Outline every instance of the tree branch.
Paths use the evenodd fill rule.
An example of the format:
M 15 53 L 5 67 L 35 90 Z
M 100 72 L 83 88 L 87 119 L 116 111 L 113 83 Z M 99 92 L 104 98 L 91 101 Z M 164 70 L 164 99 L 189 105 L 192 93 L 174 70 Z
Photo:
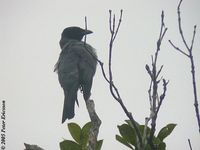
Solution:
M 92 123 L 91 128 L 89 134 L 88 149 L 89 150 L 95 150 L 96 145 L 97 143 L 97 139 L 99 131 L 100 125 L 101 125 L 101 121 L 95 111 L 95 105 L 93 100 L 87 100 L 86 103 L 87 108 L 91 121 L 91 125 Z
M 134 128 L 136 132 L 136 134 L 138 138 L 140 147 L 142 147 L 143 143 L 142 142 L 142 137 L 135 120 L 134 119 L 132 115 L 127 109 L 124 104 L 122 100 L 119 92 L 113 81 L 112 72 L 112 52 L 113 44 L 116 38 L 117 34 L 119 30 L 122 19 L 122 16 L 123 10 L 120 11 L 120 18 L 117 27 L 116 31 L 115 28 L 115 14 L 112 20 L 112 12 L 113 11 L 109 10 L 110 17 L 109 18 L 109 27 L 111 35 L 109 46 L 109 69 L 108 78 L 107 76 L 104 67 L 104 63 L 97 58 L 85 47 L 85 48 L 90 55 L 97 61 L 101 68 L 102 73 L 104 78 L 107 82 L 109 85 L 111 94 L 114 98 L 114 99 L 118 101 L 125 113 L 130 120 L 133 125 Z
M 115 85 L 113 81 L 112 68 L 112 56 L 113 44 L 115 40 L 119 30 L 122 19 L 122 16 L 123 10 L 121 10 L 120 15 L 120 17 L 118 23 L 116 31 L 115 28 L 115 15 L 113 15 L 113 20 L 112 17 L 112 12 L 113 11 L 109 10 L 110 17 L 109 18 L 109 24 L 111 36 L 109 46 L 109 78 L 105 78 L 110 80 L 106 82 L 108 82 L 110 87 L 110 91 L 115 100 L 117 100 L 121 106 L 127 116 L 130 120 L 133 125 L 134 128 L 136 132 L 139 142 L 140 147 L 142 147 L 143 143 L 142 142 L 142 137 L 140 132 L 137 126 L 136 122 L 133 117 L 132 115 L 127 109 L 123 102 L 119 92 Z M 103 68 L 102 66 L 100 67 Z M 101 69 L 103 70 L 105 69 Z
M 159 111 L 163 101 L 164 100 L 167 89 L 167 87 L 168 81 L 167 83 L 165 79 L 163 79 L 163 92 L 160 96 L 159 98 L 158 93 L 158 83 L 159 85 L 161 79 L 158 79 L 163 67 L 163 65 L 161 66 L 159 70 L 157 70 L 157 62 L 158 54 L 160 50 L 161 44 L 165 34 L 166 34 L 167 28 L 165 27 L 164 20 L 164 13 L 162 10 L 161 19 L 161 25 L 159 37 L 157 43 L 157 47 L 155 52 L 154 57 L 152 55 L 152 66 L 151 70 L 149 66 L 147 63 L 145 67 L 151 79 L 150 84 L 150 86 L 148 92 L 150 104 L 150 115 L 148 119 L 146 119 L 146 121 L 150 121 L 151 119 L 151 129 L 150 134 L 148 140 L 148 142 L 151 147 L 151 149 L 155 150 L 157 149 L 153 143 L 153 138 L 155 133 L 156 127 L 156 122 L 158 114 Z M 148 122 L 145 124 L 148 125 Z
M 190 150 L 192 150 L 192 147 L 190 139 L 188 139 L 188 145 L 189 143 Z
M 87 31 L 87 17 L 85 15 L 85 31 Z M 87 34 L 85 34 L 84 39 L 84 44 L 86 44 L 87 36 Z
M 169 40 L 169 42 L 174 48 L 176 50 L 188 57 L 190 57 L 188 54 L 183 51 L 178 47 L 177 47 L 173 44 L 171 40 Z
M 178 19 L 179 31 L 184 44 L 185 45 L 188 50 L 189 48 L 184 37 L 181 24 L 181 17 L 180 12 L 180 8 L 182 1 L 183 0 L 180 0 L 180 1 L 177 8 Z
M 194 41 L 196 33 L 196 25 L 194 25 L 193 35 L 192 37 L 191 46 L 189 47 L 187 43 L 183 34 L 183 32 L 181 24 L 180 5 L 181 7 L 182 0 L 180 0 L 180 1 L 177 8 L 178 19 L 179 31 L 180 34 L 183 42 L 187 50 L 188 54 L 184 52 L 177 47 L 169 40 L 170 44 L 178 51 L 185 55 L 186 56 L 190 59 L 191 66 L 192 80 L 193 88 L 194 100 L 194 104 L 196 116 L 199 130 L 199 134 L 200 132 L 200 117 L 198 105 L 198 99 L 197 94 L 196 81 L 195 70 L 195 66 L 192 52 L 193 48 Z
M 95 109 L 95 105 L 93 100 L 88 100 L 84 101 L 86 102 L 87 109 L 91 120 L 91 128 L 89 132 L 89 136 L 88 145 L 87 149 L 90 150 L 95 150 L 97 143 L 98 136 L 99 130 L 101 123 L 101 121 L 96 113 Z M 85 17 L 85 30 L 87 30 L 87 17 Z M 89 52 L 96 60 L 96 57 L 88 50 L 86 46 L 85 47 L 88 53 Z M 84 43 L 86 43 L 86 34 L 84 38 Z

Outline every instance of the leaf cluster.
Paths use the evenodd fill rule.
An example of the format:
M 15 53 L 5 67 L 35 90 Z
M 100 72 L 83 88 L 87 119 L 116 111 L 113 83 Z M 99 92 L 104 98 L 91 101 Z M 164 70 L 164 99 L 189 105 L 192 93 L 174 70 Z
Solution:
M 139 142 L 135 131 L 132 124 L 129 120 L 126 120 L 126 123 L 122 124 L 123 125 L 118 125 L 118 129 L 120 133 L 120 135 L 116 135 L 116 140 L 128 147 L 132 150 L 139 150 Z M 171 134 L 176 125 L 176 124 L 171 123 L 162 128 L 158 133 L 158 135 L 153 137 L 153 143 L 156 150 L 165 150 L 166 148 L 166 144 L 164 141 L 165 138 Z M 152 150 L 152 149 L 148 142 L 148 137 L 150 134 L 151 130 L 148 126 L 142 125 L 137 124 L 138 127 L 141 134 L 142 135 L 148 135 L 143 137 L 144 141 L 143 144 L 144 150 Z
M 61 142 L 60 143 L 60 149 L 63 150 L 87 150 L 89 136 L 89 132 L 91 127 L 91 122 L 86 123 L 82 128 L 77 124 L 75 123 L 68 123 L 68 129 L 71 135 L 74 140 L 75 141 L 69 140 L 64 140 Z M 103 142 L 103 140 L 98 140 L 100 141 L 97 141 L 96 149 L 94 150 L 100 150 Z

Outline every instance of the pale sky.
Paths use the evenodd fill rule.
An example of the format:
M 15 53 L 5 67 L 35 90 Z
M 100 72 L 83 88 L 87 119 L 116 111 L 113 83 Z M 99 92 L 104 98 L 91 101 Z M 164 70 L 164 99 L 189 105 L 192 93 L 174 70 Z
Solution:
M 157 132 L 168 123 L 176 123 L 177 125 L 173 132 L 165 141 L 167 145 L 167 150 L 179 149 L 184 150 L 189 150 L 187 139 L 190 138 L 194 150 L 200 149 L 200 141 L 194 109 L 191 77 L 189 60 L 184 56 L 177 52 L 169 45 L 168 40 L 171 39 L 179 48 L 184 48 L 178 32 L 176 7 L 177 7 L 179 0 L 156 0 L 152 1 L 144 0 L 86 0 L 82 1 L 74 0 L 33 0 L 0 0 L 0 66 L 1 70 L 0 77 L 0 101 L 6 100 L 6 150 L 20 150 L 24 149 L 24 142 L 31 144 L 37 144 L 47 150 L 59 150 L 59 142 L 64 139 L 71 139 L 67 127 L 67 122 L 75 122 L 82 126 L 90 120 L 81 93 L 79 97 L 80 108 L 76 107 L 76 113 L 75 118 L 66 122 L 61 125 L 61 120 L 64 98 L 63 91 L 58 82 L 57 74 L 52 71 L 61 51 L 58 43 L 60 39 L 60 34 L 65 27 L 72 26 L 79 26 L 84 28 L 84 17 L 87 16 L 89 29 L 95 32 L 87 37 L 87 42 L 97 49 L 99 59 L 107 64 L 108 57 L 109 29 L 108 23 L 109 9 L 113 10 L 117 17 L 120 13 L 120 9 L 124 9 L 122 24 L 117 38 L 115 42 L 113 53 L 113 72 L 114 80 L 129 111 L 131 111 L 135 120 L 141 124 L 144 124 L 145 117 L 149 116 L 149 111 L 148 90 L 150 79 L 145 69 L 145 64 L 151 64 L 151 56 L 154 52 L 160 29 L 160 19 L 161 11 L 164 10 L 165 14 L 165 24 L 168 28 L 167 32 L 162 45 L 158 60 L 158 66 L 164 65 L 162 76 L 170 80 L 168 87 L 167 94 L 160 111 L 157 122 Z M 129 149 L 115 140 L 115 136 L 118 132 L 117 125 L 122 124 L 127 119 L 119 104 L 112 98 L 107 84 L 103 78 L 99 66 L 94 79 L 91 98 L 95 100 L 96 110 L 102 122 L 100 129 L 99 139 L 104 139 L 102 150 L 114 149 L 117 150 L 126 150 Z M 193 30 L 193 26 L 197 23 L 197 32 L 193 51 L 196 65 L 198 92 L 200 88 L 200 21 L 200 0 L 184 0 L 181 7 L 182 12 L 183 28 L 187 41 L 191 41 Z

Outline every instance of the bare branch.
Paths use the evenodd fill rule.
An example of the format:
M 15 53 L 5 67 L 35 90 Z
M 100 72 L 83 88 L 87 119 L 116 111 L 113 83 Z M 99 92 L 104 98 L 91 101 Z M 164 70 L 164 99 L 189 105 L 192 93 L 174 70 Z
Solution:
M 152 78 L 152 73 L 148 64 L 147 63 L 145 67 L 147 71 L 151 78 Z
M 110 16 L 109 19 L 109 25 L 111 36 L 109 47 L 109 77 L 106 75 L 103 62 L 101 61 L 97 58 L 85 47 L 85 48 L 90 55 L 95 59 L 96 59 L 101 68 L 102 73 L 104 78 L 110 86 L 110 91 L 115 100 L 117 100 L 120 104 L 125 113 L 132 123 L 135 130 L 138 138 L 139 140 L 140 145 L 142 148 L 142 137 L 140 132 L 137 126 L 136 122 L 133 117 L 132 115 L 127 109 L 123 103 L 122 98 L 121 100 L 120 94 L 117 88 L 113 82 L 112 77 L 112 70 L 111 66 L 112 56 L 112 52 L 113 44 L 118 32 L 121 23 L 123 10 L 121 10 L 120 18 L 118 24 L 117 31 L 113 30 L 114 28 L 115 30 L 115 24 L 112 24 L 112 11 L 110 9 L 109 11 Z M 115 21 L 115 19 L 113 19 L 114 23 Z
M 121 8 L 120 15 L 120 16 L 117 28 L 115 34 L 113 38 L 114 41 L 116 37 L 117 36 L 120 25 L 121 25 L 122 19 L 123 10 Z
M 190 150 L 192 150 L 192 147 L 190 139 L 188 139 L 188 145 L 189 143 Z
M 96 144 L 97 146 L 97 141 L 99 130 L 101 123 L 101 121 L 96 113 L 95 109 L 95 105 L 93 100 L 88 100 L 84 101 L 86 102 L 87 109 L 91 120 L 91 128 L 89 132 L 89 136 L 88 145 L 88 150 L 95 150 Z M 85 45 L 85 47 L 86 49 L 89 54 L 93 56 L 93 58 L 97 59 L 87 48 Z M 87 30 L 87 17 L 85 17 L 85 30 Z M 84 43 L 86 44 L 86 36 L 85 34 Z
M 167 89 L 167 85 L 169 82 L 170 81 L 166 81 L 164 78 L 163 80 L 163 92 L 160 96 L 160 100 L 158 104 L 158 106 L 156 112 L 156 116 L 158 114 L 160 107 L 161 106 L 166 94 Z
M 162 70 L 163 66 L 164 65 L 162 65 L 159 70 L 156 76 L 157 79 L 160 74 Z
M 193 86 L 194 100 L 194 104 L 197 120 L 197 121 L 199 129 L 199 134 L 200 132 L 200 117 L 198 105 L 197 89 L 196 84 L 195 68 L 192 52 L 192 50 L 190 50 L 190 56 L 191 66 L 192 80 Z
M 91 125 L 92 123 L 91 128 L 89 134 L 88 146 L 88 150 L 95 150 L 96 145 L 97 143 L 97 139 L 99 131 L 100 125 L 101 125 L 101 121 L 95 111 L 95 105 L 93 100 L 87 100 L 86 103 L 87 108 L 91 121 Z
M 157 56 L 160 49 L 161 43 L 165 34 L 167 30 L 166 26 L 165 28 L 164 19 L 164 11 L 162 11 L 161 18 L 161 27 L 159 37 L 157 43 L 157 47 L 156 52 L 154 58 L 154 63 L 158 62 L 157 61 Z M 164 28 L 164 32 L 163 30 Z
M 112 25 L 111 27 L 112 23 L 111 19 L 112 17 L 112 10 L 109 10 L 109 24 L 111 34 L 113 31 L 112 30 Z
M 194 41 L 196 33 L 196 25 L 194 25 L 193 37 L 192 40 L 190 50 L 194 49 L 193 48 Z
M 121 24 L 122 18 L 122 16 L 123 10 L 121 10 L 120 18 L 118 22 L 117 28 L 115 31 L 115 15 L 113 15 L 113 20 L 112 17 L 112 12 L 110 9 L 109 12 L 110 16 L 109 20 L 109 24 L 111 36 L 109 46 L 109 79 L 110 91 L 115 100 L 117 100 L 121 106 L 125 113 L 132 123 L 138 137 L 140 146 L 142 147 L 142 137 L 140 132 L 132 115 L 127 109 L 124 104 L 121 97 L 119 92 L 114 83 L 113 84 L 112 67 L 112 52 L 114 40 L 115 40 L 119 30 Z
M 161 79 L 158 79 L 163 67 L 163 64 L 157 72 L 157 59 L 161 44 L 165 34 L 167 30 L 164 23 L 164 13 L 162 10 L 161 19 L 161 25 L 159 37 L 157 43 L 157 48 L 155 52 L 154 56 L 155 57 L 151 56 L 152 60 L 152 70 L 150 69 L 148 65 L 146 65 L 146 69 L 151 78 L 149 90 L 148 90 L 150 105 L 150 116 L 148 120 L 149 122 L 151 119 L 151 129 L 150 134 L 148 140 L 149 146 L 150 144 L 151 149 L 155 149 L 155 146 L 153 142 L 153 138 L 155 133 L 156 127 L 156 122 L 158 113 L 166 94 L 167 87 L 168 81 L 167 83 L 165 79 L 163 79 L 163 92 L 159 98 L 158 93 L 158 83 L 159 85 Z
M 183 34 L 181 23 L 181 17 L 180 12 L 180 8 L 182 1 L 183 0 L 180 0 L 180 1 L 177 8 L 178 19 L 179 31 L 183 42 L 187 49 L 189 50 L 189 46 L 187 44 Z
M 111 35 L 109 47 L 109 75 L 110 87 L 110 91 L 112 95 L 117 101 L 121 100 L 118 90 L 114 84 L 113 82 L 112 67 L 112 49 L 114 41 L 118 33 L 119 28 L 121 23 L 122 17 L 122 15 L 123 11 L 121 10 L 120 18 L 118 24 L 118 26 L 115 32 L 115 13 L 113 16 L 113 21 L 111 21 L 112 19 L 112 12 L 113 11 L 109 10 L 110 16 L 109 20 L 110 22 L 109 21 L 110 25 L 110 31 Z
M 87 17 L 85 15 L 85 31 L 87 31 Z M 84 37 L 84 43 L 86 44 L 87 33 Z
M 188 57 L 189 57 L 189 55 L 174 45 L 171 41 L 170 39 L 169 42 L 174 48 L 176 50 Z
M 195 37 L 196 33 L 196 25 L 194 25 L 194 28 L 192 40 L 190 48 L 189 47 L 187 43 L 183 34 L 182 28 L 181 25 L 181 21 L 180 8 L 182 1 L 183 0 L 180 0 L 180 1 L 177 8 L 178 20 L 179 28 L 179 32 L 181 36 L 183 42 L 189 54 L 187 54 L 181 50 L 177 47 L 169 40 L 170 43 L 175 49 L 176 50 L 180 52 L 186 56 L 190 59 L 191 66 L 192 80 L 193 88 L 194 100 L 194 104 L 196 116 L 199 130 L 199 134 L 200 132 L 200 115 L 198 105 L 198 101 L 196 85 L 195 68 L 193 56 L 192 51 Z

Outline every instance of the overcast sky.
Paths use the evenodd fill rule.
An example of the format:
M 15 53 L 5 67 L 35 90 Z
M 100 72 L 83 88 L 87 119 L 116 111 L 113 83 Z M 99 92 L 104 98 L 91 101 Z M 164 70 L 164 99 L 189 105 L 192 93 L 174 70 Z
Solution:
M 157 131 L 170 122 L 179 124 L 166 140 L 168 150 L 176 149 L 189 150 L 187 139 L 190 138 L 194 150 L 200 149 L 200 139 L 193 104 L 192 86 L 189 59 L 177 52 L 169 45 L 168 40 L 171 39 L 176 44 L 185 50 L 178 32 L 176 8 L 178 4 L 179 0 L 156 0 L 152 1 L 146 0 L 83 0 L 85 1 L 71 0 L 0 0 L 0 67 L 1 71 L 0 76 L 0 101 L 6 100 L 6 150 L 20 150 L 24 149 L 23 143 L 37 144 L 47 150 L 59 150 L 59 142 L 64 139 L 71 139 L 67 129 L 67 122 L 76 122 L 82 126 L 90 120 L 81 93 L 79 97 L 80 108 L 76 107 L 76 114 L 74 119 L 61 124 L 61 120 L 64 98 L 63 91 L 58 83 L 57 74 L 53 72 L 54 65 L 58 58 L 60 52 L 59 41 L 61 32 L 65 27 L 72 26 L 79 26 L 84 28 L 84 17 L 87 16 L 88 22 L 88 28 L 95 32 L 87 37 L 87 42 L 97 49 L 98 56 L 106 65 L 108 56 L 109 31 L 108 20 L 110 8 L 118 17 L 120 13 L 120 9 L 123 9 L 123 21 L 114 47 L 113 56 L 113 72 L 114 80 L 129 111 L 131 111 L 134 117 L 140 124 L 144 124 L 144 120 L 149 114 L 148 88 L 150 79 L 145 69 L 145 64 L 151 63 L 151 56 L 156 48 L 156 42 L 158 38 L 160 27 L 160 19 L 161 11 L 164 10 L 165 14 L 165 24 L 168 28 L 167 32 L 162 45 L 158 60 L 158 65 L 164 65 L 162 76 L 170 80 L 166 97 L 164 101 L 158 116 Z M 117 150 L 125 150 L 129 148 L 115 141 L 115 136 L 118 132 L 117 125 L 122 124 L 127 118 L 119 105 L 112 97 L 107 84 L 103 78 L 99 67 L 98 66 L 92 90 L 92 98 L 95 102 L 97 112 L 102 122 L 99 135 L 99 139 L 104 139 L 102 150 L 114 149 Z M 198 86 L 198 92 L 200 88 L 200 8 L 200 0 L 184 0 L 181 7 L 184 33 L 187 41 L 191 41 L 193 30 L 193 26 L 197 23 L 197 33 L 194 46 L 194 57 L 196 65 L 196 69 Z

